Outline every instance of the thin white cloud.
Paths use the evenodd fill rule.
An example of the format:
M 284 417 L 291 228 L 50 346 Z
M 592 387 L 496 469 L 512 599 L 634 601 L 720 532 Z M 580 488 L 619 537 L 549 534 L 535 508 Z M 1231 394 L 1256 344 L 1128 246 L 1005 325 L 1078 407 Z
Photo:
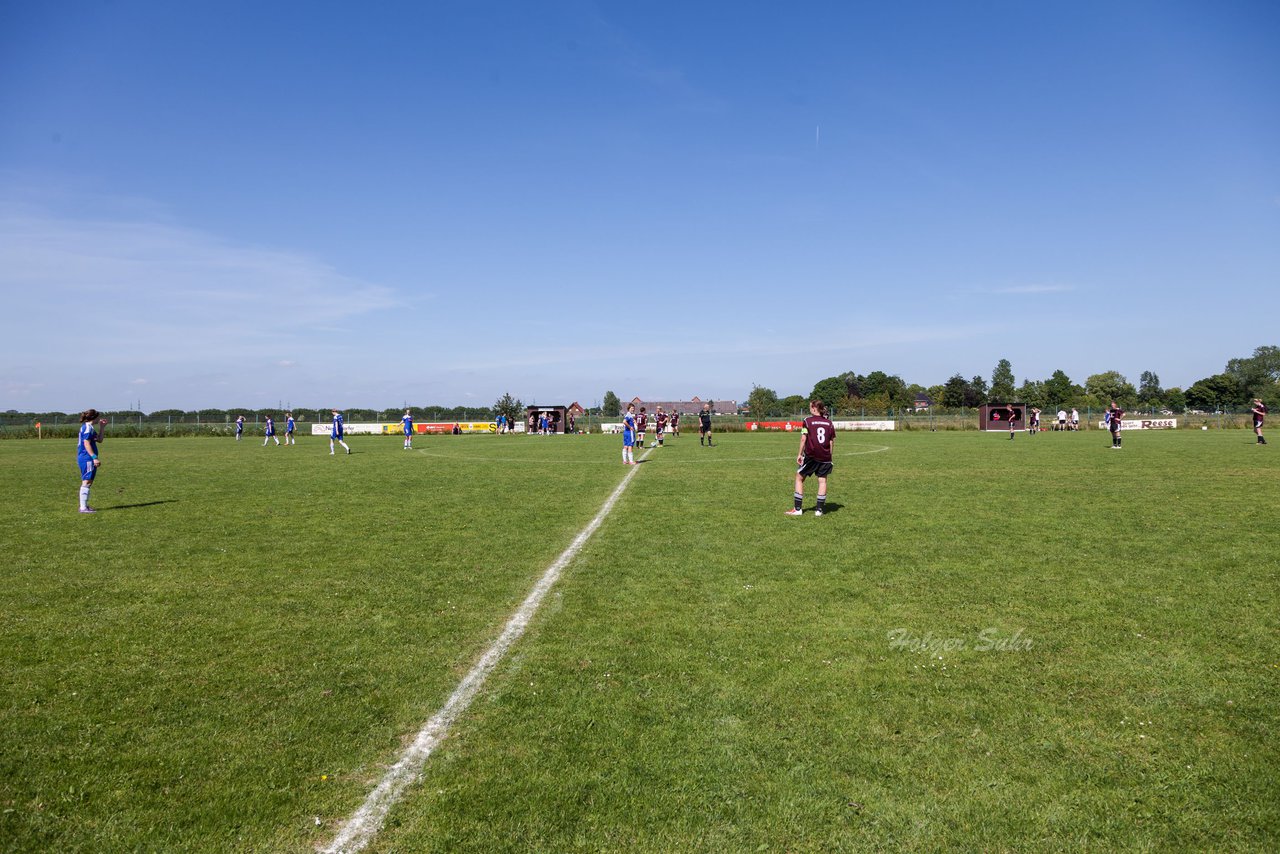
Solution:
M 979 293 L 998 295 L 1027 295 L 1070 292 L 1075 290 L 1075 286 L 1058 284 L 1032 284 L 1026 285 L 979 289 Z
M 64 336 L 70 327 L 102 345 L 98 361 L 138 364 L 269 354 L 285 340 L 310 340 L 349 317 L 397 306 L 396 295 L 388 288 L 343 275 L 328 264 L 304 253 L 240 245 L 203 231 L 145 219 L 79 219 L 54 216 L 0 203 L 0 288 L 9 296 L 0 351 L 10 357 Z M 71 319 L 83 319 L 83 326 L 67 326 Z

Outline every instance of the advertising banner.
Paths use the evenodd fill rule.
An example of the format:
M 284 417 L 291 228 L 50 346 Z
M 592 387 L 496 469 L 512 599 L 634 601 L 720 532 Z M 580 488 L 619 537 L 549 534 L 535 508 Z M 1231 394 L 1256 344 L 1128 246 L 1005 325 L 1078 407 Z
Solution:
M 896 429 L 896 422 L 892 420 L 837 420 L 832 422 L 836 430 L 892 431 Z M 750 431 L 766 430 L 794 431 L 803 428 L 803 421 L 771 421 L 767 422 L 746 422 L 746 429 Z
M 497 427 L 495 422 L 429 422 L 415 425 L 415 432 L 422 434 L 452 434 L 456 425 L 459 432 L 464 434 L 479 433 L 496 433 Z
M 384 432 L 384 425 L 375 423 L 344 423 L 344 434 L 380 434 Z M 320 422 L 311 424 L 311 435 L 331 436 L 331 422 Z M 399 430 L 399 425 L 395 425 Z
M 1159 418 L 1157 419 L 1121 419 L 1121 431 L 1159 429 L 1177 429 L 1177 418 Z M 1109 425 L 1105 422 L 1099 422 L 1098 427 L 1102 430 L 1109 430 Z
M 414 424 L 414 433 L 419 434 L 453 434 L 455 425 L 463 433 L 496 433 L 496 422 L 429 422 Z M 348 423 L 344 425 L 344 432 L 350 434 L 403 435 L 403 425 L 399 422 L 394 423 Z M 311 424 L 311 435 L 326 436 L 331 435 L 331 424 L 327 422 Z
M 837 430 L 889 431 L 896 431 L 896 422 L 893 420 L 856 420 L 850 421 L 847 420 L 843 421 L 832 421 Z

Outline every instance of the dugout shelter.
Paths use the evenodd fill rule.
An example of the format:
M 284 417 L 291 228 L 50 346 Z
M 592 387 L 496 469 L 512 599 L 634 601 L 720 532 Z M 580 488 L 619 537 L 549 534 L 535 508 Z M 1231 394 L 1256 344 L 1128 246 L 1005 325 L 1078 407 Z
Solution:
M 1014 429 L 1021 430 L 1027 428 L 1027 405 L 1023 403 L 990 403 L 979 406 L 979 429 L 985 431 L 993 431 L 1006 432 L 1010 431 L 1010 420 L 1014 421 Z
M 565 405 L 540 405 L 534 404 L 526 407 L 525 421 L 527 425 L 531 416 L 534 424 L 533 429 L 536 433 L 538 423 L 542 415 L 546 414 L 549 424 L 549 433 L 564 433 L 567 421 L 566 415 L 569 407 Z

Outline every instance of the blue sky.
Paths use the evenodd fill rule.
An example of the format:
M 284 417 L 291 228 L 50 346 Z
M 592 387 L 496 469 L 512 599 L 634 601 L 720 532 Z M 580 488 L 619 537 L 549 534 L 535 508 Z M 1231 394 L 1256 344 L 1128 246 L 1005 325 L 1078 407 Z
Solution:
M 955 373 L 988 375 L 1002 357 L 1023 377 L 1157 371 L 1165 385 L 1185 385 L 1280 337 L 1280 5 L 1272 2 L 828 3 L 96 2 L 0 3 L 0 410 L 305 405 L 490 404 L 506 390 L 527 401 L 595 403 L 609 389 L 623 397 L 744 399 L 754 382 L 791 395 L 839 372 L 883 370 L 929 386 Z

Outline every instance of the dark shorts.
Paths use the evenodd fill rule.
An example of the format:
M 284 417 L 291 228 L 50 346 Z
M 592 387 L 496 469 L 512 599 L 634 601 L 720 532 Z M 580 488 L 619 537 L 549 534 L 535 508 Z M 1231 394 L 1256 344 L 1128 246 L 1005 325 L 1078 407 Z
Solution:
M 700 424 L 699 429 L 701 433 L 707 433 L 711 432 L 711 426 L 706 424 Z
M 1262 428 L 1264 423 L 1264 419 L 1260 418 L 1254 418 L 1254 428 L 1258 429 Z
M 804 463 L 797 469 L 797 474 L 803 478 L 814 476 L 825 478 L 829 476 L 833 469 L 833 462 L 806 459 Z

